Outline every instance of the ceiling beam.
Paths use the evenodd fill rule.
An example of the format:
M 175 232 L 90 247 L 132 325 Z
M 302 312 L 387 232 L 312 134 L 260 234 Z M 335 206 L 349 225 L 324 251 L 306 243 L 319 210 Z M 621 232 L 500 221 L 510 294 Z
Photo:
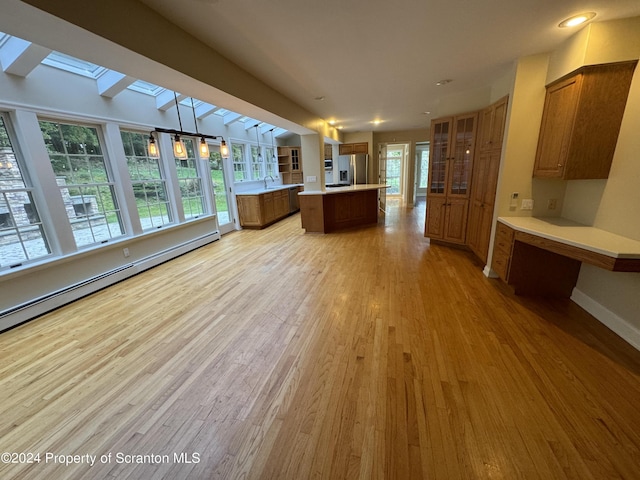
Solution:
M 159 110 L 166 111 L 175 105 L 175 95 L 177 95 L 177 101 L 179 102 L 187 97 L 187 95 L 176 93 L 170 90 L 165 90 L 156 97 L 156 105 Z
M 0 63 L 4 72 L 22 77 L 26 77 L 32 71 L 53 51 L 19 38 L 10 36 L 0 50 Z
M 104 97 L 113 98 L 118 94 L 123 91 L 135 81 L 136 79 L 113 70 L 108 70 L 97 78 L 96 82 L 99 94 Z

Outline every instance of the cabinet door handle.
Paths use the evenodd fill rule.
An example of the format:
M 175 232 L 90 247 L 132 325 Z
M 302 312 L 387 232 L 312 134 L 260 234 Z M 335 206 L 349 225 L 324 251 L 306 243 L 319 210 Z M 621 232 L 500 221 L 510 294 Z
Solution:
M 558 168 L 560 168 L 564 165 L 560 163 L 559 163 L 558 166 Z

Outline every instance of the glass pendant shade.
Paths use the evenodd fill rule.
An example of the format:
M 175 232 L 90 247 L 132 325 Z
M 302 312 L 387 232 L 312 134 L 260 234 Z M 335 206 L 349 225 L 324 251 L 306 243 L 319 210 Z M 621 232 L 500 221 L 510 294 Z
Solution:
M 148 141 L 148 153 L 149 157 L 156 158 L 160 157 L 159 156 L 159 152 L 158 147 L 154 138 L 153 135 L 150 135 Z
M 200 157 L 205 159 L 209 158 L 209 150 L 208 145 L 204 137 L 201 137 L 200 143 L 199 147 Z
M 229 150 L 227 145 L 225 141 L 223 140 L 222 139 L 220 146 L 220 152 L 222 157 L 224 158 L 228 158 L 229 156 Z
M 175 135 L 173 149 L 174 147 L 174 155 L 176 158 L 180 158 L 182 159 L 187 157 L 187 155 L 186 148 L 184 143 L 181 139 L 179 135 Z

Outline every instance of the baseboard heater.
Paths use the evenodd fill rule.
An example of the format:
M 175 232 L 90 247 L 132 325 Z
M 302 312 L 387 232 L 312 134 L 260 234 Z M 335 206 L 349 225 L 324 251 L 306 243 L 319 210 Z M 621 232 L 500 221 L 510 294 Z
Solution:
M 129 263 L 56 291 L 0 312 L 0 332 L 16 326 L 62 306 L 134 275 L 219 239 L 219 232 L 205 235 L 146 257 L 135 262 Z

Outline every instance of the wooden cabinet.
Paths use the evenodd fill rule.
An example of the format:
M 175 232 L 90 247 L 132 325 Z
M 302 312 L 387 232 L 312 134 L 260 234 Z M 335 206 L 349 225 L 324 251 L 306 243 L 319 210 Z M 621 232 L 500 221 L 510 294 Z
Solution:
M 264 193 L 257 195 L 244 195 L 240 194 L 236 196 L 241 226 L 251 228 L 262 228 L 286 216 L 291 212 L 291 208 L 289 198 L 289 189 L 282 189 Z
M 325 144 L 324 147 L 324 159 L 333 159 L 332 146 L 331 144 Z
M 509 270 L 514 240 L 514 230 L 502 223 L 498 222 L 496 226 L 496 233 L 492 261 L 492 269 L 507 283 L 509 283 Z
M 547 86 L 547 90 L 538 143 L 534 172 L 534 177 L 572 179 L 600 179 L 608 177 L 633 74 L 637 61 L 585 66 Z
M 363 225 L 375 224 L 378 220 L 378 189 L 337 192 L 326 194 L 313 194 L 300 196 L 300 205 L 302 226 L 307 232 L 326 233 Z
M 357 143 L 339 144 L 339 155 L 364 154 L 368 154 L 368 142 L 360 142 L 362 143 Z
M 278 170 L 283 183 L 284 184 L 299 184 L 303 183 L 302 160 L 301 151 L 301 147 L 283 146 L 278 148 Z
M 481 112 L 479 116 L 477 156 L 474 160 L 472 183 L 469 212 L 467 238 L 468 246 L 483 262 L 487 261 L 492 228 L 496 193 L 507 107 L 508 98 L 504 97 Z
M 463 245 L 466 241 L 467 216 L 476 138 L 476 133 L 478 114 L 474 112 L 468 114 L 431 121 L 431 141 L 428 184 L 427 185 L 427 212 L 425 228 L 425 237 Z

